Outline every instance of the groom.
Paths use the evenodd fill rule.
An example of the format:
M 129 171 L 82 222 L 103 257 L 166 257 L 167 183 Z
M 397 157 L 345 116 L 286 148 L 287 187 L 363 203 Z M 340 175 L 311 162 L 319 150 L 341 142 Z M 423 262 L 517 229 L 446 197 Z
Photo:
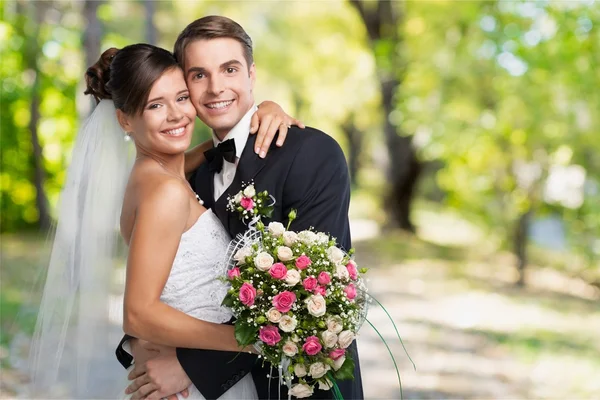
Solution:
M 336 237 L 340 246 L 346 249 L 351 247 L 348 214 L 350 195 L 348 171 L 344 155 L 336 141 L 322 132 L 312 128 L 301 130 L 294 126 L 290 128 L 284 147 L 271 147 L 267 158 L 260 158 L 255 147 L 256 135 L 249 135 L 250 119 L 256 108 L 253 93 L 256 72 L 253 60 L 252 41 L 240 25 L 226 17 L 208 16 L 192 22 L 179 36 L 175 44 L 175 56 L 182 66 L 191 97 L 200 119 L 213 130 L 215 147 L 207 152 L 207 161 L 190 177 L 190 183 L 203 200 L 206 207 L 212 209 L 233 238 L 247 229 L 237 215 L 226 210 L 227 198 L 240 191 L 242 183 L 253 181 L 258 191 L 267 190 L 276 200 L 272 220 L 285 222 L 290 209 L 296 209 L 298 216 L 289 229 L 299 231 L 312 227 Z M 162 367 L 137 382 L 160 381 L 160 397 L 183 391 L 192 382 L 207 399 L 218 398 L 248 373 L 251 373 L 260 399 L 279 398 L 279 379 L 267 379 L 270 368 L 254 355 L 249 354 L 178 348 L 175 356 L 161 358 Z M 355 362 L 354 381 L 338 381 L 344 399 L 363 399 L 363 391 L 357 350 L 355 341 L 349 349 Z M 119 360 L 127 368 L 132 358 L 119 347 L 117 353 Z M 320 399 L 334 398 L 331 391 L 316 390 L 311 398 Z M 287 388 L 281 386 L 281 397 L 287 397 Z M 140 383 L 134 383 L 132 388 L 137 389 Z

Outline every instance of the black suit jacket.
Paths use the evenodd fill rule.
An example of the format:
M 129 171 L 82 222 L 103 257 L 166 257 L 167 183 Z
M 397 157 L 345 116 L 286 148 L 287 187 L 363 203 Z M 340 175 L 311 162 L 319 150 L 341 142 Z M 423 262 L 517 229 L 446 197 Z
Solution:
M 271 220 L 285 222 L 290 209 L 298 210 L 298 217 L 289 228 L 298 231 L 313 227 L 318 231 L 326 232 L 337 238 L 339 245 L 348 250 L 351 246 L 348 213 L 350 194 L 348 170 L 343 152 L 335 140 L 322 132 L 308 127 L 303 130 L 292 126 L 283 147 L 272 146 L 267 157 L 262 160 L 253 150 L 256 137 L 251 135 L 240 158 L 235 177 L 229 188 L 217 200 L 213 199 L 213 177 L 205 163 L 190 178 L 191 185 L 204 201 L 204 205 L 216 214 L 232 237 L 248 229 L 237 214 L 226 211 L 227 198 L 236 194 L 241 188 L 243 182 L 253 181 L 258 191 L 267 190 L 276 200 Z M 207 399 L 217 398 L 251 371 L 260 399 L 278 398 L 280 389 L 276 378 L 270 380 L 265 376 L 270 373 L 270 366 L 260 361 L 252 354 L 178 348 L 177 355 L 182 366 L 194 384 Z M 337 382 L 345 399 L 363 399 L 363 393 L 358 356 L 355 342 L 349 349 L 355 362 L 355 380 Z M 117 355 L 124 366 L 131 364 L 131 357 L 121 349 L 122 341 L 117 350 Z M 316 390 L 312 398 L 332 398 L 331 391 Z M 281 398 L 287 397 L 287 390 L 281 387 Z

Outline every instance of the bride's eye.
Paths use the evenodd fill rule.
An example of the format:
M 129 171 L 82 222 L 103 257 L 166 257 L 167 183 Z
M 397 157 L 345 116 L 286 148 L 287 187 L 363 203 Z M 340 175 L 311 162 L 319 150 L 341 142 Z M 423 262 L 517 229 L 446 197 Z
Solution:
M 177 100 L 178 101 L 185 101 L 189 99 L 189 95 L 182 95 L 184 96 L 180 96 Z
M 156 103 L 149 105 L 148 108 L 150 110 L 156 109 L 160 107 L 160 104 Z

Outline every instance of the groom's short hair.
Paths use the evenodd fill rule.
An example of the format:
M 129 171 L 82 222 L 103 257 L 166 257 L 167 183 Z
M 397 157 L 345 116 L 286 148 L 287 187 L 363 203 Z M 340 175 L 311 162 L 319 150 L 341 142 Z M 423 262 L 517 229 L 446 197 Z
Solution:
M 196 20 L 191 23 L 181 32 L 176 41 L 174 47 L 174 56 L 183 68 L 185 50 L 188 45 L 197 40 L 207 40 L 219 38 L 230 38 L 239 42 L 242 46 L 245 58 L 249 69 L 253 62 L 253 51 L 251 38 L 239 24 L 229 18 L 221 16 L 207 16 Z

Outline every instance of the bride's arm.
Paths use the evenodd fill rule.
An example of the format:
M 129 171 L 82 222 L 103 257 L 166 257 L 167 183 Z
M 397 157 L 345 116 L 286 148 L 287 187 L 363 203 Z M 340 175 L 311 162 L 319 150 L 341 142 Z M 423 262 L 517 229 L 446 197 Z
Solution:
M 288 126 L 296 125 L 303 129 L 305 126 L 302 122 L 290 116 L 276 103 L 269 101 L 264 101 L 258 106 L 258 110 L 252 116 L 250 133 L 257 135 L 255 152 L 264 158 L 276 134 L 279 133 L 276 144 L 278 146 L 282 146 L 285 141 L 287 134 Z M 208 140 L 196 146 L 185 153 L 185 164 L 184 169 L 187 179 L 205 160 L 204 152 L 213 147 L 212 140 Z
M 199 320 L 169 306 L 160 301 L 160 296 L 170 273 L 171 267 L 190 213 L 189 190 L 179 182 L 173 179 L 160 183 L 147 195 L 137 211 L 135 224 L 131 238 L 127 266 L 126 285 L 124 301 L 124 330 L 128 334 L 147 341 L 168 346 L 229 351 L 242 351 L 235 340 L 233 326 L 212 323 Z

